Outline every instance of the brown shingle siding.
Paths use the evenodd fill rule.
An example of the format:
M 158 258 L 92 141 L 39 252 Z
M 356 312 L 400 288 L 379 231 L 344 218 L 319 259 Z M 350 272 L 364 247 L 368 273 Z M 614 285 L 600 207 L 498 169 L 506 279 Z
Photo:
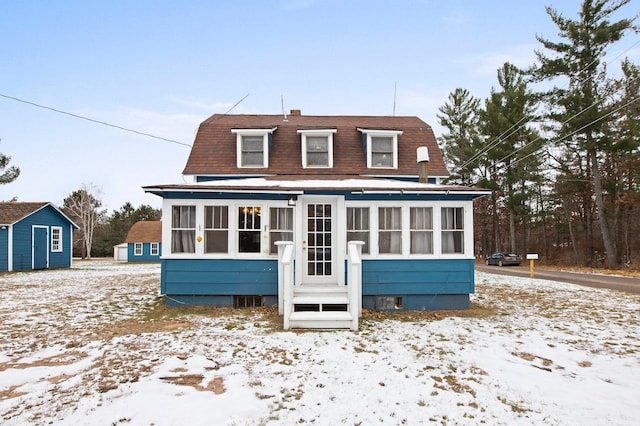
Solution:
M 429 171 L 431 176 L 449 176 L 431 126 L 416 117 L 356 116 L 288 116 L 286 122 L 283 115 L 224 115 L 216 114 L 203 122 L 200 126 L 191 152 L 183 173 L 187 175 L 245 175 L 249 174 L 272 175 L 294 175 L 303 174 L 328 175 L 339 174 L 356 176 L 361 175 L 396 175 L 417 176 L 416 149 L 420 146 L 428 146 L 430 158 Z M 236 135 L 231 133 L 231 129 L 243 129 L 272 128 L 278 126 L 273 135 L 268 168 L 237 168 L 236 151 Z M 384 130 L 400 130 L 404 133 L 398 137 L 398 169 L 367 169 L 366 164 L 366 157 L 362 141 L 362 135 L 357 128 Z M 338 129 L 334 136 L 334 167 L 329 169 L 315 168 L 311 170 L 302 168 L 301 153 L 301 137 L 297 130 Z

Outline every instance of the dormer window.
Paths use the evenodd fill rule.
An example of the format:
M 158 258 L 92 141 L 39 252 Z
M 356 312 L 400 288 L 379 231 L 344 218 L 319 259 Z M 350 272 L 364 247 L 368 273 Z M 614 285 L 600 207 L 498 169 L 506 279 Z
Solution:
M 269 148 L 272 134 L 278 127 L 270 129 L 232 129 L 231 132 L 237 135 L 237 168 L 264 168 L 268 167 L 269 159 Z
M 380 168 L 397 169 L 398 165 L 398 136 L 402 134 L 402 131 L 396 130 L 379 130 L 365 129 L 357 128 L 363 134 L 363 140 L 366 152 L 367 164 L 367 168 Z
M 324 129 L 320 130 L 297 130 L 301 136 L 302 150 L 302 162 L 303 168 L 333 168 L 333 135 L 338 131 L 335 129 Z

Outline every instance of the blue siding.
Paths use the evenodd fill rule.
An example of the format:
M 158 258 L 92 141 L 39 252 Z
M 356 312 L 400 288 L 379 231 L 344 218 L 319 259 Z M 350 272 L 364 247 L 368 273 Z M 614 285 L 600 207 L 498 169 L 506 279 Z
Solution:
M 8 227 L 3 227 L 0 230 L 0 272 L 4 272 L 8 271 Z
M 446 259 L 416 260 L 408 259 L 406 260 L 363 260 L 363 307 L 374 310 L 383 310 L 378 304 L 378 297 L 402 297 L 402 310 L 424 310 L 469 309 L 469 294 L 474 292 L 474 259 Z
M 128 243 L 127 250 L 127 262 L 159 262 L 162 251 L 162 244 L 158 243 L 159 246 L 158 255 L 151 255 L 151 243 L 143 243 L 142 251 L 142 255 L 137 256 L 134 254 L 135 250 L 135 243 Z
M 403 310 L 465 309 L 469 307 L 469 294 L 474 292 L 474 259 L 457 259 L 445 260 L 432 259 L 428 260 L 364 260 L 363 265 L 363 307 L 380 311 L 378 304 L 378 297 L 403 297 Z M 277 260 L 191 259 L 162 259 L 161 293 L 167 295 L 167 304 L 175 306 L 184 304 L 199 305 L 233 306 L 233 295 L 256 295 L 267 296 L 268 300 L 277 301 Z
M 48 268 L 66 268 L 71 266 L 71 234 L 72 224 L 55 209 L 51 206 L 47 206 L 42 209 L 26 217 L 13 225 L 13 271 L 26 270 L 32 269 L 32 227 L 35 225 L 48 227 L 48 240 L 47 244 L 50 245 L 51 237 L 51 226 L 57 226 L 62 227 L 62 252 L 51 252 L 49 246 L 49 261 Z
M 203 259 L 162 259 L 161 264 L 161 293 L 168 295 L 196 295 L 219 296 L 248 295 L 277 296 L 277 260 L 246 260 L 224 259 L 219 260 Z

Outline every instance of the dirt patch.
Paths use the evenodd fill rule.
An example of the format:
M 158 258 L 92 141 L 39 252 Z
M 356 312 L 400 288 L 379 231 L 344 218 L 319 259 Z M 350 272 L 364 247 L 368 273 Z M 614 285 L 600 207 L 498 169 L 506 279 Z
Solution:
M 209 382 L 206 386 L 201 385 L 204 379 L 204 376 L 199 374 L 185 374 L 183 375 L 161 377 L 161 380 L 183 386 L 189 386 L 199 391 L 209 391 L 214 393 L 217 395 L 221 394 L 225 392 L 223 377 L 216 377 Z

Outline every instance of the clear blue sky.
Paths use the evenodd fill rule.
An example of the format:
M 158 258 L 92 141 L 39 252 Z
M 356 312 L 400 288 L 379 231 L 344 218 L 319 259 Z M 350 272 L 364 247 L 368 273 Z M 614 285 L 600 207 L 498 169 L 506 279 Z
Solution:
M 506 60 L 522 67 L 534 62 L 535 34 L 557 40 L 557 30 L 546 14 L 544 5 L 550 5 L 575 19 L 581 1 L 448 0 L 365 1 L 331 0 L 217 1 L 114 0 L 16 1 L 0 0 L 0 94 L 10 96 L 191 145 L 200 122 L 215 113 L 223 113 L 249 93 L 232 112 L 280 114 L 282 96 L 285 110 L 300 109 L 307 115 L 391 115 L 394 111 L 394 87 L 397 83 L 395 115 L 419 116 L 441 134 L 435 113 L 457 86 L 469 89 L 474 96 L 485 99 L 496 84 L 496 71 Z M 127 201 L 161 207 L 161 198 L 143 193 L 141 186 L 183 182 L 181 174 L 189 152 L 188 147 L 118 130 L 0 97 L 0 152 L 12 157 L 12 164 L 21 168 L 22 174 L 16 182 L 0 187 L 0 200 L 47 201 L 60 205 L 65 197 L 84 184 L 97 186 L 109 214 Z M 630 34 L 614 48 L 614 56 L 638 42 L 639 35 Z M 640 62 L 638 47 L 624 53 L 636 62 Z M 633 3 L 624 9 L 626 17 L 638 12 Z

